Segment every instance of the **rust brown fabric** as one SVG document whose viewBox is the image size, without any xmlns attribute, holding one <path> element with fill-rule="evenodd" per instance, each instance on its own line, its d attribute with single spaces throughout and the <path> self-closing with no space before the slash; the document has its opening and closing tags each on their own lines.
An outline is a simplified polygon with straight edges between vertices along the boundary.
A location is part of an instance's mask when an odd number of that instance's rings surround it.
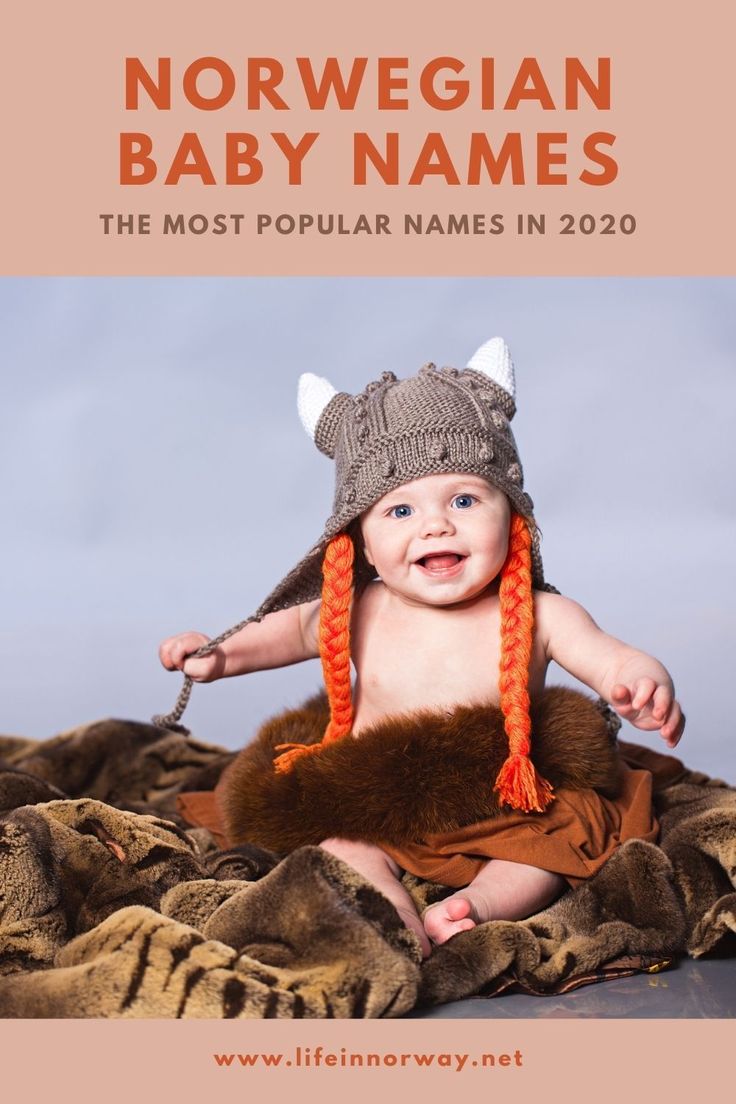
<svg viewBox="0 0 736 1104">
<path fill-rule="evenodd" d="M 220 848 L 225 850 L 229 845 L 222 823 L 221 815 L 217 806 L 214 791 L 190 791 L 178 794 L 176 800 L 176 808 L 189 826 L 206 828 L 211 832 Z"/>
<path fill-rule="evenodd" d="M 620 794 L 615 798 L 607 798 L 592 790 L 557 790 L 555 802 L 542 814 L 528 814 L 512 811 L 449 833 L 440 833 L 402 847 L 382 846 L 404 870 L 426 880 L 453 887 L 468 885 L 488 859 L 502 859 L 523 863 L 562 875 L 573 886 L 594 875 L 624 840 L 636 838 L 654 842 L 658 833 L 658 825 L 652 810 L 652 776 L 648 771 L 623 768 Z"/>
</svg>

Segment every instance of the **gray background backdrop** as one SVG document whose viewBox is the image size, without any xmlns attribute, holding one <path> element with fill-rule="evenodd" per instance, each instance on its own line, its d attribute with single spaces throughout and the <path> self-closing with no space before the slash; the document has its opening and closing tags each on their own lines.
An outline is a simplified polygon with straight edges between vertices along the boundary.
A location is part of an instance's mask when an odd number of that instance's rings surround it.
<svg viewBox="0 0 736 1104">
<path fill-rule="evenodd" d="M 498 333 L 507 338 L 516 364 L 519 411 L 513 425 L 542 534 L 546 577 L 584 604 L 606 630 L 660 657 L 671 669 L 689 724 L 680 752 L 689 764 L 733 780 L 736 764 L 730 709 L 734 659 L 736 503 L 733 487 L 736 323 L 736 279 L 356 279 L 55 279 L 0 282 L 4 400 L 0 409 L 4 565 L 2 573 L 2 730 L 41 737 L 109 714 L 144 720 L 173 706 L 181 681 L 158 666 L 157 645 L 164 636 L 193 627 L 214 635 L 248 614 L 318 536 L 331 505 L 331 463 L 317 452 L 297 422 L 296 378 L 305 369 L 329 377 L 338 389 L 357 390 L 385 369 L 409 376 L 426 360 L 462 365 L 482 341 Z M 246 742 L 260 719 L 311 692 L 321 678 L 316 662 L 195 688 L 185 719 L 198 737 L 236 747 Z M 665 750 L 659 739 L 624 727 L 625 736 Z M 555 669 L 549 681 L 572 681 Z"/>
</svg>

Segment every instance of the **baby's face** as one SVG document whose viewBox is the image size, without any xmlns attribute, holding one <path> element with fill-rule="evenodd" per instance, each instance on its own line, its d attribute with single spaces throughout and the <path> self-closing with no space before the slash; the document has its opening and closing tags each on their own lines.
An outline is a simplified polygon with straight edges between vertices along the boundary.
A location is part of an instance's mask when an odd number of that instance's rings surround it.
<svg viewBox="0 0 736 1104">
<path fill-rule="evenodd" d="M 507 555 L 511 507 L 506 496 L 479 476 L 450 473 L 432 475 L 410 482 L 384 496 L 361 517 L 361 525 L 365 554 L 387 588 L 411 604 L 439 606 L 452 605 L 478 597 L 499 574 Z"/>
</svg>

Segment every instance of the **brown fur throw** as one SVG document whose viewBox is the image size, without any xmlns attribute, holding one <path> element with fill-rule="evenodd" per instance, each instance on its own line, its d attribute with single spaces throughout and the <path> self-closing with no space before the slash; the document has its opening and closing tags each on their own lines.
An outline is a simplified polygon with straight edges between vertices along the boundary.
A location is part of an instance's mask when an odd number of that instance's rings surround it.
<svg viewBox="0 0 736 1104">
<path fill-rule="evenodd" d="M 249 842 L 282 853 L 335 836 L 401 845 L 437 832 L 449 831 L 501 814 L 492 786 L 509 750 L 501 710 L 494 705 L 458 708 L 451 714 L 426 711 L 389 718 L 362 732 L 359 739 L 346 738 L 325 746 L 320 754 L 302 757 L 289 774 L 276 774 L 273 767 L 275 745 L 290 742 L 312 744 L 320 742 L 329 718 L 326 701 L 322 695 L 265 723 L 253 743 L 244 749 L 230 767 L 221 792 L 221 804 L 228 837 L 234 843 Z M 618 778 L 618 753 L 604 714 L 596 703 L 578 692 L 562 687 L 547 689 L 532 707 L 532 756 L 536 769 L 557 788 L 592 788 L 614 797 Z"/>
</svg>

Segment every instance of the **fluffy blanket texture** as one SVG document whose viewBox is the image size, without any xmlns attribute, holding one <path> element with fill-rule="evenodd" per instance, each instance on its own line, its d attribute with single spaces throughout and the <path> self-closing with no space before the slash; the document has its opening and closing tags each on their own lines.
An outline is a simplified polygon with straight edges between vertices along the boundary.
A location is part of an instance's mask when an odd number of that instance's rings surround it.
<svg viewBox="0 0 736 1104">
<path fill-rule="evenodd" d="M 422 963 L 415 936 L 409 934 L 386 899 L 343 863 L 315 846 L 301 846 L 285 857 L 249 844 L 220 851 L 208 829 L 188 829 L 174 806 L 178 792 L 211 789 L 235 753 L 147 725 L 111 720 L 80 727 L 45 741 L 0 737 L 0 1017 L 130 1017 L 253 1018 L 396 1017 L 414 1008 L 480 994 L 495 995 L 510 987 L 540 994 L 563 991 L 588 981 L 659 967 L 681 954 L 701 955 L 732 939 L 736 924 L 736 789 L 684 769 L 655 796 L 661 829 L 660 847 L 636 839 L 621 846 L 596 876 L 536 916 L 522 922 L 491 922 L 455 937 Z M 447 891 L 407 876 L 407 885 L 420 907 Z"/>
</svg>

